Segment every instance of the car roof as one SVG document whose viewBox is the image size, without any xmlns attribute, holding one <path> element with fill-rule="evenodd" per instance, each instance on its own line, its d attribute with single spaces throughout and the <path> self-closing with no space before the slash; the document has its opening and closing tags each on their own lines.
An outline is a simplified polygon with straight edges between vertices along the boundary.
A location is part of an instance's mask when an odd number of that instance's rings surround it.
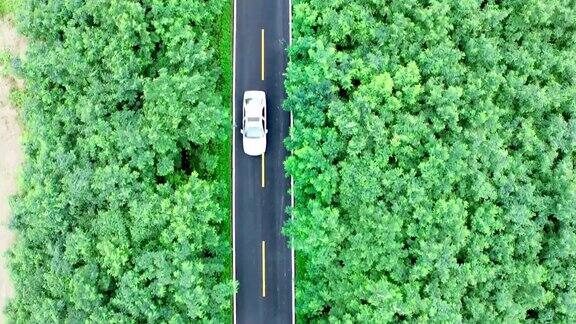
<svg viewBox="0 0 576 324">
<path fill-rule="evenodd" d="M 262 115 L 263 105 L 261 101 L 255 98 L 246 98 L 246 101 L 244 105 L 247 117 L 261 117 Z"/>
</svg>

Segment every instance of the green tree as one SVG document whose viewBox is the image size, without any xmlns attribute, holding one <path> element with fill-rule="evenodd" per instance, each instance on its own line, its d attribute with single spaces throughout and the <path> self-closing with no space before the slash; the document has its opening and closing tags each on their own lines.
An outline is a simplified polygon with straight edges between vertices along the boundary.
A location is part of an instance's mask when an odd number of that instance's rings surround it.
<svg viewBox="0 0 576 324">
<path fill-rule="evenodd" d="M 20 19 L 21 29 L 30 39 L 30 48 L 23 66 L 27 92 L 22 106 L 27 132 L 25 140 L 26 156 L 20 192 L 13 202 L 13 226 L 19 236 L 10 254 L 10 265 L 17 294 L 7 307 L 7 315 L 15 322 L 164 322 L 227 321 L 230 316 L 230 301 L 234 287 L 227 268 L 230 248 L 226 222 L 229 214 L 226 185 L 216 173 L 222 161 L 216 148 L 227 140 L 225 135 L 226 111 L 222 105 L 220 63 L 212 49 L 219 44 L 218 27 L 212 23 L 221 14 L 225 1 L 42 1 L 30 0 L 24 2 Z"/>
<path fill-rule="evenodd" d="M 292 154 L 285 163 L 286 172 L 294 178 L 295 207 L 284 231 L 292 237 L 298 258 L 296 289 L 299 321 L 306 322 L 512 322 L 528 320 L 567 322 L 576 321 L 574 266 L 576 183 L 574 168 L 576 141 L 576 58 L 575 25 L 576 7 L 572 1 L 434 1 L 402 0 L 353 2 L 296 0 L 293 9 L 293 36 L 286 82 L 287 98 L 284 105 L 294 114 L 294 127 L 286 145 Z"/>
</svg>

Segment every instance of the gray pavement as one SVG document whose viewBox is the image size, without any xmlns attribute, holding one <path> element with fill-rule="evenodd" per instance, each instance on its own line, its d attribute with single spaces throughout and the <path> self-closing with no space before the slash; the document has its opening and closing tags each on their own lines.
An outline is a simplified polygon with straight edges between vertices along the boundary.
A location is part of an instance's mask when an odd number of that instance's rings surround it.
<svg viewBox="0 0 576 324">
<path fill-rule="evenodd" d="M 235 298 L 235 318 L 237 323 L 293 323 L 292 254 L 286 237 L 281 234 L 281 230 L 288 216 L 285 211 L 291 202 L 288 192 L 291 180 L 285 176 L 283 165 L 287 153 L 282 141 L 289 135 L 290 115 L 280 107 L 285 96 L 283 75 L 287 64 L 287 47 L 289 43 L 290 13 L 288 0 L 236 0 L 235 43 L 235 100 L 234 181 L 234 220 L 235 276 L 239 283 L 239 289 Z M 245 90 L 262 90 L 266 92 L 268 121 L 267 148 L 265 157 L 253 157 L 245 155 L 242 149 L 242 138 L 240 132 L 242 120 L 242 97 Z"/>
</svg>

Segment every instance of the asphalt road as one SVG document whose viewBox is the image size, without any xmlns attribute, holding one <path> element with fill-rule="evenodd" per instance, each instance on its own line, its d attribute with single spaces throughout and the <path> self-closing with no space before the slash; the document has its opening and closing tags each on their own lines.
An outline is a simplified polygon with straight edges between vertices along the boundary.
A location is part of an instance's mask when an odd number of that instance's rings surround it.
<svg viewBox="0 0 576 324">
<path fill-rule="evenodd" d="M 286 49 L 289 43 L 290 13 L 289 0 L 235 0 L 235 51 L 234 92 L 235 114 L 233 175 L 234 191 L 234 257 L 235 277 L 239 284 L 239 289 L 235 297 L 235 323 L 293 323 L 293 253 L 289 248 L 287 238 L 280 233 L 288 216 L 285 211 L 291 200 L 288 190 L 290 186 L 290 179 L 285 176 L 283 165 L 287 152 L 282 142 L 289 135 L 290 115 L 280 107 L 285 96 L 283 75 L 287 64 Z M 262 90 L 266 92 L 268 121 L 267 149 L 264 157 L 250 157 L 243 153 L 240 130 L 242 123 L 242 95 L 246 90 Z"/>
</svg>

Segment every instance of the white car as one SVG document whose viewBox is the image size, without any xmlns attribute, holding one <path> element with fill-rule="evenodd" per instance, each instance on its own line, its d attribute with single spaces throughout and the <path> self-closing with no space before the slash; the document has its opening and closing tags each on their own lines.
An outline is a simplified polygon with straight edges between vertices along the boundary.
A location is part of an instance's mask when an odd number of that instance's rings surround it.
<svg viewBox="0 0 576 324">
<path fill-rule="evenodd" d="M 266 135 L 268 131 L 267 129 L 266 110 L 266 96 L 264 91 L 245 91 L 243 99 L 243 112 L 241 133 L 243 136 L 243 149 L 246 154 L 252 156 L 258 156 L 263 154 L 266 150 Z"/>
</svg>

